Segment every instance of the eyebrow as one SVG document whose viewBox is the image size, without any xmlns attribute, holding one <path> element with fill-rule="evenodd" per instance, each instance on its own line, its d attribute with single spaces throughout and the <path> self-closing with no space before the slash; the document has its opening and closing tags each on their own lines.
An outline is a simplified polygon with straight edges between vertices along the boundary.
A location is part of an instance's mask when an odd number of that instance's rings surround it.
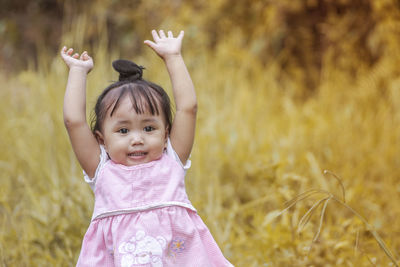
<svg viewBox="0 0 400 267">
<path fill-rule="evenodd" d="M 119 120 L 115 123 L 118 124 L 126 124 L 131 122 L 128 120 Z"/>
<path fill-rule="evenodd" d="M 153 118 L 146 118 L 142 120 L 141 119 L 141 123 L 149 123 L 156 122 L 157 120 Z M 119 120 L 115 123 L 117 124 L 115 125 L 128 124 L 132 122 L 129 120 Z"/>
<path fill-rule="evenodd" d="M 157 120 L 153 118 L 145 118 L 147 119 L 144 119 L 141 121 L 145 123 L 150 122 L 154 122 Z"/>
</svg>

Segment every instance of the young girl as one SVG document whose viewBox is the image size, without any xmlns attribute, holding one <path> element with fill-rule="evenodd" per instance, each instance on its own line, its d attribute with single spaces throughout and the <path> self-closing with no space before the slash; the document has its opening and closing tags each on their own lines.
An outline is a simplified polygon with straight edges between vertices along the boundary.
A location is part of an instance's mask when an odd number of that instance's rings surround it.
<svg viewBox="0 0 400 267">
<path fill-rule="evenodd" d="M 175 116 L 172 123 L 169 97 L 161 87 L 142 78 L 143 67 L 126 60 L 118 60 L 113 62 L 114 69 L 119 72 L 119 80 L 106 88 L 98 98 L 95 108 L 95 115 L 91 130 L 86 121 L 86 78 L 93 66 L 93 59 L 85 51 L 80 55 L 65 47 L 61 50 L 61 56 L 69 68 L 69 74 L 64 101 L 64 120 L 74 152 L 84 171 L 84 178 L 94 191 L 95 202 L 92 220 L 84 238 L 77 266 L 194 266 L 232 266 L 224 257 L 210 233 L 190 202 L 185 191 L 184 178 L 186 171 L 190 166 L 189 158 L 194 140 L 197 102 L 194 87 L 181 55 L 181 45 L 183 37 L 183 31 L 175 38 L 170 31 L 166 35 L 162 30 L 158 32 L 152 30 L 154 42 L 146 40 L 144 43 L 150 47 L 164 60 L 171 79 L 176 106 Z"/>
</svg>

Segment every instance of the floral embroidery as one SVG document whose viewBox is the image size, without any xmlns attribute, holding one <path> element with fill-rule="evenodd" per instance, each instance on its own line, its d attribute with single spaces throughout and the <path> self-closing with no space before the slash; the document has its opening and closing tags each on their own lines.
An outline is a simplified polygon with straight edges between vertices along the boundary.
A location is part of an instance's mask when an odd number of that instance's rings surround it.
<svg viewBox="0 0 400 267">
<path fill-rule="evenodd" d="M 176 261 L 177 254 L 183 252 L 183 251 L 185 248 L 185 243 L 183 239 L 179 238 L 176 238 L 172 240 L 170 244 L 167 256 L 174 262 Z"/>
<path fill-rule="evenodd" d="M 184 240 L 180 239 L 174 239 L 171 244 L 170 248 L 173 252 L 177 252 L 177 253 L 181 252 L 185 249 L 184 244 Z"/>
</svg>

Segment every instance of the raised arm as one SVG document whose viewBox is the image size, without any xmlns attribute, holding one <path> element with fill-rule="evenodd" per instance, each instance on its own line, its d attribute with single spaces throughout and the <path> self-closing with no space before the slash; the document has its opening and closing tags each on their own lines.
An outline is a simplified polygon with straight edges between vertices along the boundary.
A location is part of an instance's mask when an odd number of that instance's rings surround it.
<svg viewBox="0 0 400 267">
<path fill-rule="evenodd" d="M 61 56 L 66 64 L 69 68 L 69 73 L 64 100 L 63 112 L 65 125 L 74 151 L 79 163 L 85 172 L 91 177 L 93 177 L 99 161 L 100 150 L 96 139 L 92 133 L 86 119 L 86 79 L 87 75 L 93 67 L 93 61 L 86 51 L 80 55 L 77 53 L 73 54 L 73 49 L 64 47 L 61 51 Z"/>
<path fill-rule="evenodd" d="M 152 34 L 154 42 L 147 40 L 144 42 L 155 51 L 165 62 L 172 84 L 174 98 L 176 107 L 176 111 L 170 134 L 171 143 L 182 162 L 185 163 L 191 152 L 194 140 L 196 119 L 197 107 L 197 101 L 194 86 L 181 54 L 181 46 L 184 33 L 182 30 L 177 37 L 173 37 L 172 31 L 168 31 L 167 36 L 162 29 L 158 33 L 153 29 Z"/>
</svg>

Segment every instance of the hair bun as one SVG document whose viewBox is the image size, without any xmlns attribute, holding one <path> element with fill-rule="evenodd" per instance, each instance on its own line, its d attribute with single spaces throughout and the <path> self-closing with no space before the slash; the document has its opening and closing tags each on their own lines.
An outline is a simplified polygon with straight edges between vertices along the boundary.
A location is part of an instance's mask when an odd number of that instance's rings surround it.
<svg viewBox="0 0 400 267">
<path fill-rule="evenodd" d="M 119 72 L 119 81 L 134 81 L 142 78 L 143 71 L 144 67 L 138 65 L 131 61 L 122 59 L 112 61 L 112 65 L 114 69 L 118 72 Z"/>
</svg>

